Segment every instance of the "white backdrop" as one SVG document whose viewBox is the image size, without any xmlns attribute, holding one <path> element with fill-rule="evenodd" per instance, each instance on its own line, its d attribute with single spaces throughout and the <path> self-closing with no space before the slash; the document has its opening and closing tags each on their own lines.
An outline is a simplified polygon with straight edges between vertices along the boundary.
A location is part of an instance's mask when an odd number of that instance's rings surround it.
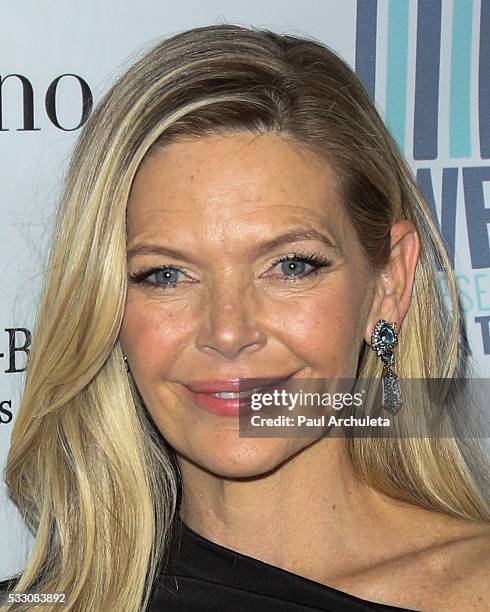
<svg viewBox="0 0 490 612">
<path fill-rule="evenodd" d="M 0 469 L 4 464 L 23 383 L 22 373 L 42 277 L 51 223 L 60 181 L 81 122 L 82 93 L 96 104 L 115 78 L 144 50 L 161 38 L 191 27 L 223 22 L 266 27 L 278 32 L 313 36 L 336 50 L 355 68 L 371 91 L 411 164 L 428 199 L 433 206 L 455 264 L 466 320 L 470 347 L 478 363 L 481 376 L 490 376 L 490 120 L 485 118 L 490 106 L 490 0 L 221 0 L 186 0 L 178 3 L 153 0 L 70 0 L 26 0 L 16 3 L 0 0 L 0 230 Z M 0 484 L 0 578 L 23 569 L 32 540 L 7 496 L 4 484 Z"/>
</svg>

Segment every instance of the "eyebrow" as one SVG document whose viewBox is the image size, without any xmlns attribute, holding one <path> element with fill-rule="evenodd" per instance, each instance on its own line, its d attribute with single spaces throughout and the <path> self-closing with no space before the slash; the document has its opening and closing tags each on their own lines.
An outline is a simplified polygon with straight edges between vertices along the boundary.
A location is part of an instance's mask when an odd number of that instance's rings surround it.
<svg viewBox="0 0 490 612">
<path fill-rule="evenodd" d="M 187 254 L 177 249 L 150 243 L 140 243 L 142 244 L 137 244 L 129 249 L 127 254 L 129 259 L 139 255 L 150 255 L 152 254 L 165 256 L 187 261 L 192 261 Z"/>
<path fill-rule="evenodd" d="M 302 228 L 288 231 L 272 239 L 262 243 L 257 247 L 256 252 L 261 255 L 286 244 L 295 242 L 313 240 L 321 242 L 329 248 L 338 252 L 338 248 L 328 236 L 312 228 Z"/>
<path fill-rule="evenodd" d="M 261 243 L 253 250 L 256 255 L 262 255 L 278 247 L 295 242 L 312 240 L 321 242 L 330 249 L 339 252 L 339 248 L 334 243 L 328 236 L 312 228 L 300 228 L 285 232 L 274 238 Z M 136 244 L 128 250 L 128 259 L 132 258 L 138 255 L 152 254 L 165 256 L 191 262 L 194 261 L 188 254 L 177 249 L 161 245 L 145 243 Z"/>
</svg>

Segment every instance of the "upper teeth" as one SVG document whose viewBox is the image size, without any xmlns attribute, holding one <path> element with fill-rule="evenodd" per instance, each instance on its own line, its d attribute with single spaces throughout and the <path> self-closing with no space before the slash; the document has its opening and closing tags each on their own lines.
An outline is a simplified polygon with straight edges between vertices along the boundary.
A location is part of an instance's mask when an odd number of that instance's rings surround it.
<svg viewBox="0 0 490 612">
<path fill-rule="evenodd" d="M 222 392 L 212 393 L 213 396 L 218 397 L 224 399 L 233 399 L 242 398 L 252 394 L 253 393 L 259 390 L 260 389 L 251 389 L 246 391 L 238 392 Z"/>
</svg>

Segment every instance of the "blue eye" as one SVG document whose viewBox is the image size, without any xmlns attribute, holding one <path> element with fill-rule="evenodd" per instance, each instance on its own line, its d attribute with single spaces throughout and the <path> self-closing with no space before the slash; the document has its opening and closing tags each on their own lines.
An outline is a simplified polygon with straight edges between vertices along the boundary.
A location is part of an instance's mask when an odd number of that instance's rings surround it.
<svg viewBox="0 0 490 612">
<path fill-rule="evenodd" d="M 150 278 L 152 275 L 155 279 L 155 284 L 162 285 L 168 284 L 168 285 L 177 283 L 180 272 L 178 269 L 172 268 L 166 268 L 154 272 L 146 278 Z"/>
<path fill-rule="evenodd" d="M 132 281 L 138 284 L 142 284 L 152 288 L 173 288 L 180 284 L 182 272 L 181 270 L 172 266 L 164 266 L 157 268 L 153 268 L 131 275 L 130 277 Z"/>
<path fill-rule="evenodd" d="M 271 278 L 279 276 L 281 280 L 293 282 L 312 277 L 323 269 L 329 268 L 333 262 L 320 253 L 291 253 L 278 259 L 272 264 L 272 270 L 281 263 L 280 274 L 271 274 Z M 165 265 L 144 270 L 130 275 L 131 281 L 136 284 L 140 284 L 152 289 L 171 290 L 176 289 L 183 285 L 187 285 L 198 281 L 184 271 L 176 267 L 169 265 Z"/>
<path fill-rule="evenodd" d="M 323 268 L 327 268 L 332 265 L 332 261 L 326 258 L 324 255 L 316 253 L 307 253 L 303 254 L 297 253 L 292 253 L 277 259 L 273 267 L 281 264 L 281 273 L 283 280 L 289 280 L 293 281 L 312 276 L 319 272 Z"/>
<path fill-rule="evenodd" d="M 281 264 L 281 269 L 284 275 L 288 276 L 292 276 L 301 275 L 305 273 L 306 266 L 306 262 L 299 260 L 291 260 L 287 261 L 283 261 Z"/>
</svg>

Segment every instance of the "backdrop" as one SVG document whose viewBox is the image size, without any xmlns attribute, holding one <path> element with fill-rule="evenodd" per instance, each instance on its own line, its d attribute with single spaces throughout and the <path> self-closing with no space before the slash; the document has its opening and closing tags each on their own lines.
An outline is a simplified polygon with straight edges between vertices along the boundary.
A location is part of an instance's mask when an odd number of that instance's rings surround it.
<svg viewBox="0 0 490 612">
<path fill-rule="evenodd" d="M 118 75 L 142 52 L 157 40 L 193 26 L 224 22 L 265 27 L 279 32 L 313 36 L 336 50 L 354 67 L 378 105 L 413 168 L 442 231 L 457 274 L 466 321 L 469 344 L 482 376 L 490 376 L 490 0 L 219 0 L 168 2 L 157 0 L 70 0 L 26 0 L 16 3 L 0 0 L 1 13 L 0 58 L 0 230 L 0 468 L 3 468 L 22 389 L 24 369 L 60 181 L 76 136 L 91 110 Z M 33 539 L 8 499 L 3 483 L 0 487 L 0 578 L 23 569 Z"/>
</svg>

